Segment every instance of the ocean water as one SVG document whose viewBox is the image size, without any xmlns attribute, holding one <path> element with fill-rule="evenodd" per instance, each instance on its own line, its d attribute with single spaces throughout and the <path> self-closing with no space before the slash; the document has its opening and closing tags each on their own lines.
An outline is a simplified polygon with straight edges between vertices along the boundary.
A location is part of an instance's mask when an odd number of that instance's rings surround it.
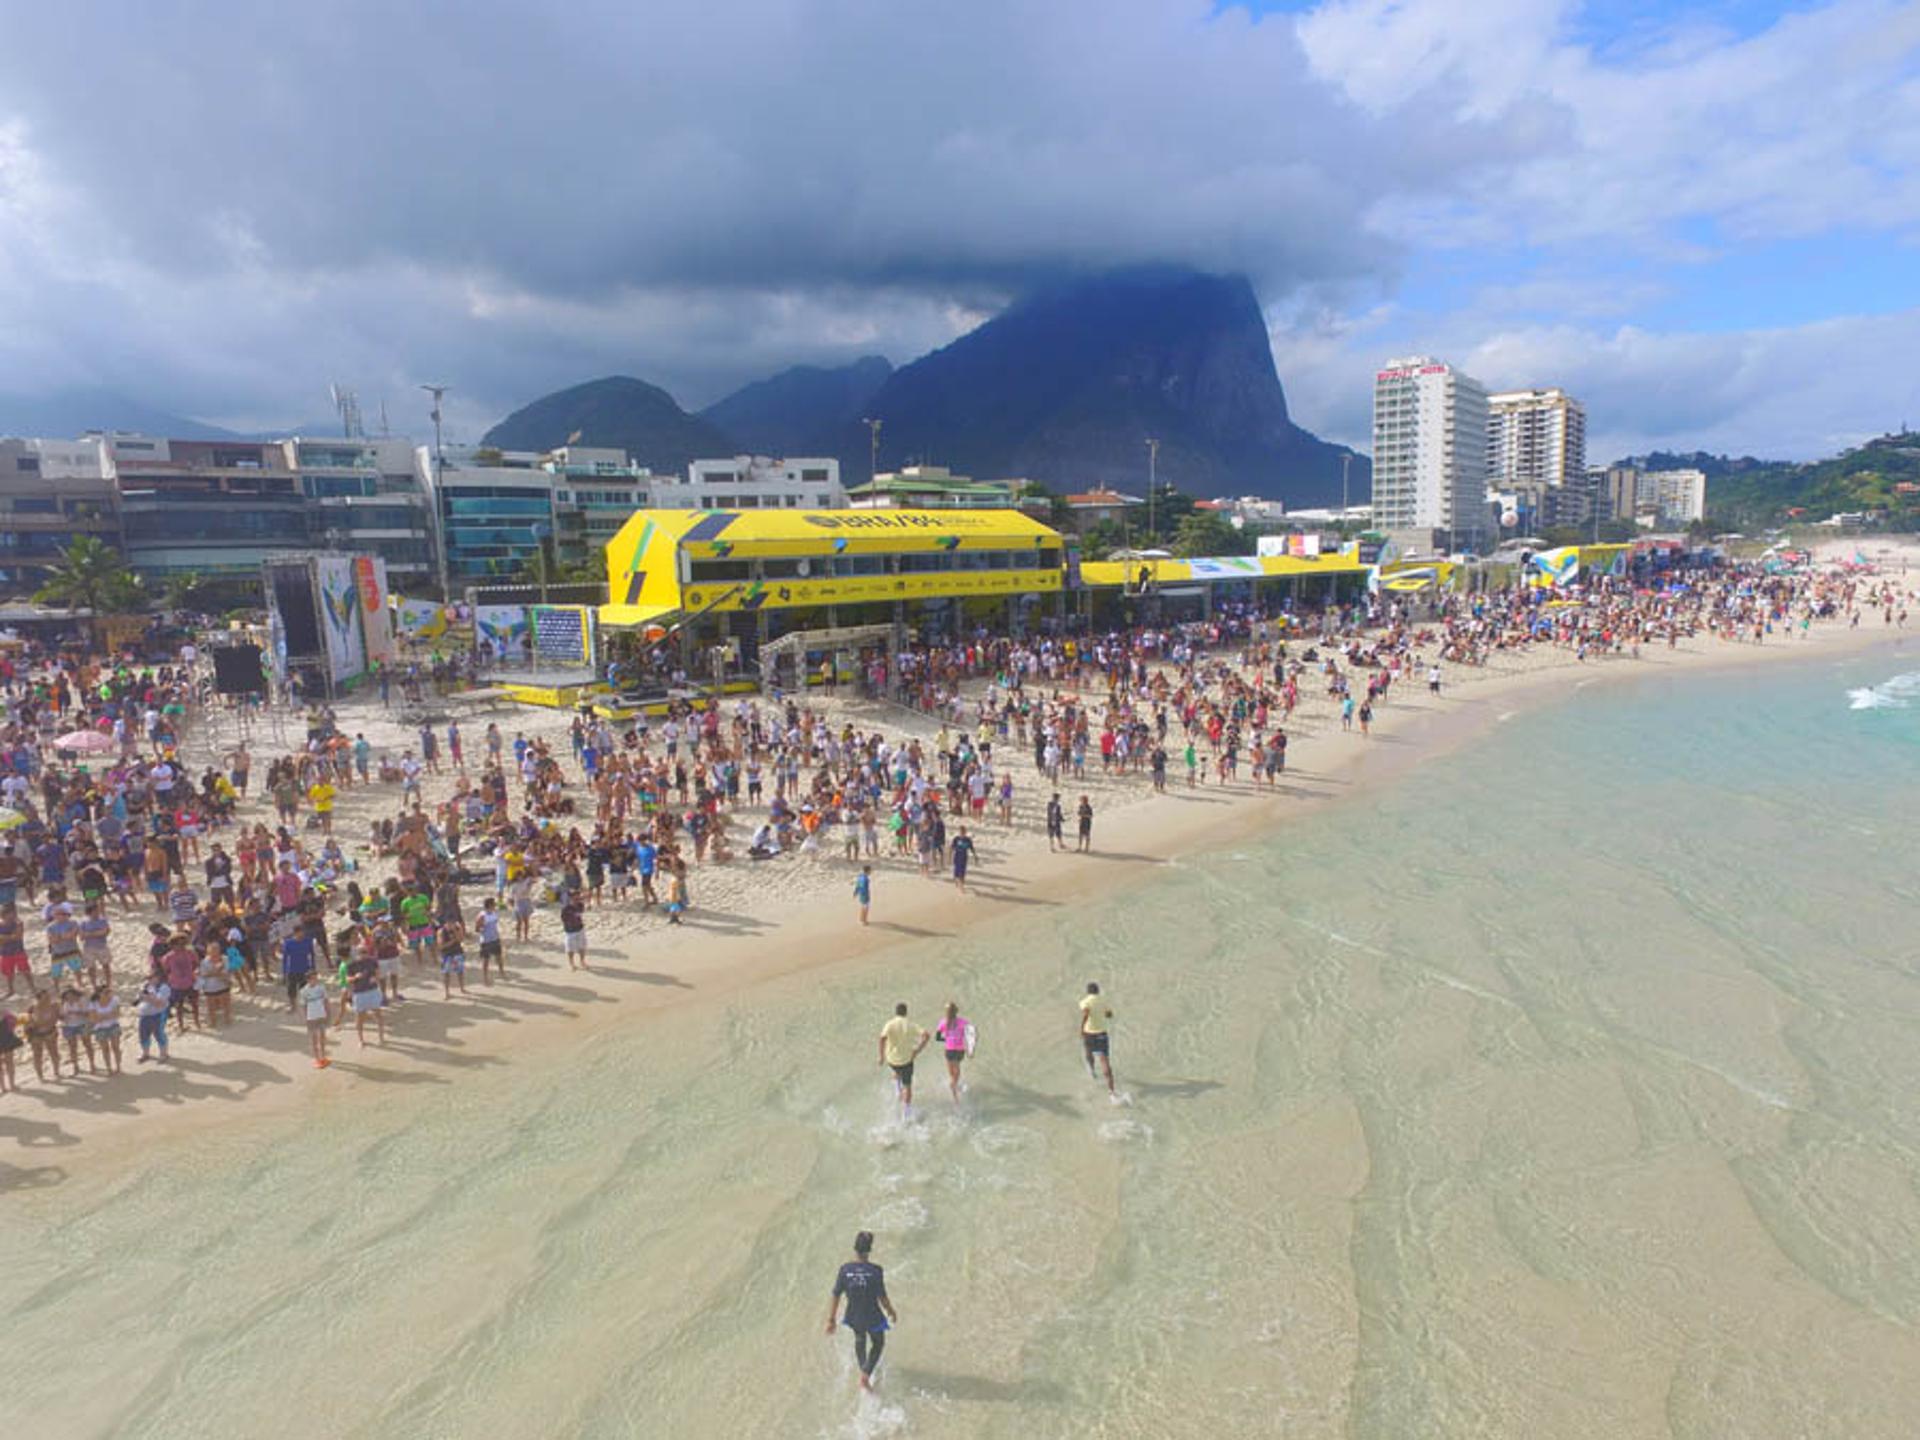
<svg viewBox="0 0 1920 1440">
<path fill-rule="evenodd" d="M 1396 782 L 1225 852 L 1187 856 L 1097 903 L 1007 903 L 994 921 L 492 1066 L 479 1057 L 264 1125 L 174 1131 L 117 1184 L 25 1183 L 0 1196 L 0 1415 L 34 1436 L 799 1436 L 1907 1437 L 1920 1432 L 1920 988 L 1912 833 L 1920 776 L 1920 705 L 1904 708 L 1916 664 L 1902 655 L 1600 688 L 1519 716 Z M 927 1024 L 953 995 L 981 1033 L 964 1105 L 950 1103 L 936 1050 L 921 1059 L 920 1120 L 899 1124 L 872 1038 L 897 997 Z M 876 1399 L 855 1397 L 847 1339 L 821 1333 L 831 1279 L 858 1228 L 873 1228 L 899 1311 Z M 1100 979 L 1116 1011 L 1114 1060 L 1128 1103 L 1112 1104 L 1080 1066 L 1073 1009 L 1087 979 Z"/>
</svg>

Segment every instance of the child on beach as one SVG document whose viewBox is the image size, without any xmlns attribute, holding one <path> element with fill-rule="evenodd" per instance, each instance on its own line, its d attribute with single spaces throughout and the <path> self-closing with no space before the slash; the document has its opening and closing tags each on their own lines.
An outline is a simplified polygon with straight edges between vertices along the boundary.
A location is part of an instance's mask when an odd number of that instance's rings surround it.
<svg viewBox="0 0 1920 1440">
<path fill-rule="evenodd" d="M 853 896 L 858 907 L 859 921 L 862 926 L 868 925 L 872 890 L 872 874 L 870 865 L 863 865 L 860 873 L 853 882 Z"/>
<path fill-rule="evenodd" d="M 331 1063 L 327 1053 L 330 1001 L 325 983 L 317 973 L 310 973 L 298 993 L 298 999 L 305 1021 L 314 1068 L 327 1068 Z"/>
</svg>

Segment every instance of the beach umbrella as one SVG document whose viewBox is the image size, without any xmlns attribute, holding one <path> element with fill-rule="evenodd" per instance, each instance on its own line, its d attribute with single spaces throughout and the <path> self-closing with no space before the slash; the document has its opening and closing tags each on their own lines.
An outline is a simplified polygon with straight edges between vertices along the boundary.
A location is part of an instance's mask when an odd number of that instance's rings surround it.
<svg viewBox="0 0 1920 1440">
<path fill-rule="evenodd" d="M 0 831 L 10 830 L 25 824 L 27 817 L 20 812 L 7 807 L 0 807 Z"/>
<path fill-rule="evenodd" d="M 94 730 L 83 729 L 67 733 L 54 741 L 54 748 L 69 754 L 97 754 L 109 752 L 116 748 L 113 740 L 104 733 Z"/>
</svg>

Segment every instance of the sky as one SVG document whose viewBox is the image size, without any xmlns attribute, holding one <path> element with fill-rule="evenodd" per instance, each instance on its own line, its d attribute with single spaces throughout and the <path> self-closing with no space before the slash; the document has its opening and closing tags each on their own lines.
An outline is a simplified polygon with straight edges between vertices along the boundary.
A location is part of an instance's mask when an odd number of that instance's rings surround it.
<svg viewBox="0 0 1920 1440">
<path fill-rule="evenodd" d="M 0 396 L 95 386 L 236 429 L 272 428 L 328 414 L 327 385 L 345 383 L 400 431 L 425 431 L 423 381 L 449 384 L 450 438 L 466 438 L 543 391 L 607 373 L 639 374 L 694 408 L 785 366 L 883 353 L 899 364 L 957 336 L 1033 285 L 1104 265 L 1167 261 L 1251 276 L 1297 422 L 1366 449 L 1372 374 L 1389 357 L 1430 353 L 1498 388 L 1561 384 L 1586 403 L 1593 461 L 1659 448 L 1812 459 L 1920 417 L 1920 6 L 1910 1 L 1450 0 L 1047 0 L 732 0 L 563 0 L 541 7 L 487 0 L 0 3 Z"/>
</svg>

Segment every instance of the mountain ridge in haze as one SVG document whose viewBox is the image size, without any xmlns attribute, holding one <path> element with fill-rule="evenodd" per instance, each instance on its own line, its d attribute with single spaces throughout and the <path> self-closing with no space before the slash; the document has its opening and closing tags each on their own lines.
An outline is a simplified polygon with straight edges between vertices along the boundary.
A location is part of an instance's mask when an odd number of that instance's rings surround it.
<svg viewBox="0 0 1920 1440">
<path fill-rule="evenodd" d="M 684 472 L 692 460 L 737 454 L 736 442 L 704 420 L 683 410 L 667 391 L 631 376 L 608 376 L 553 392 L 525 405 L 488 430 L 481 444 L 503 450 L 548 451 L 572 443 L 587 447 L 624 448 L 634 460 L 658 473 Z"/>
<path fill-rule="evenodd" d="M 766 379 L 750 383 L 698 412 L 699 416 L 736 440 L 747 452 L 777 456 L 803 456 L 821 453 L 822 447 L 839 445 L 849 426 L 862 421 L 873 397 L 894 371 L 886 357 L 871 354 L 842 367 L 794 366 Z"/>
<path fill-rule="evenodd" d="M 1370 494 L 1371 461 L 1292 423 L 1258 301 L 1247 279 L 1166 266 L 1103 272 L 1039 291 L 947 345 L 881 377 L 878 356 L 836 369 L 800 366 L 742 389 L 693 416 L 662 389 L 625 376 L 563 389 L 523 407 L 487 433 L 484 443 L 510 449 L 551 449 L 578 432 L 581 445 L 620 445 L 653 470 L 684 469 L 688 459 L 741 453 L 837 455 L 848 485 L 868 478 L 870 416 L 881 420 L 880 467 L 933 462 L 979 478 L 1024 477 L 1067 492 L 1107 486 L 1142 495 L 1148 480 L 1148 438 L 1159 441 L 1157 479 L 1196 496 L 1259 495 L 1297 507 L 1338 501 L 1343 457 L 1350 465 L 1348 496 L 1357 503 Z"/>
<path fill-rule="evenodd" d="M 1195 496 L 1257 495 L 1301 506 L 1339 501 L 1342 456 L 1350 457 L 1349 494 L 1357 502 L 1370 494 L 1371 462 L 1292 423 L 1260 307 L 1248 279 L 1161 265 L 1106 272 L 1061 284 L 1029 297 L 940 349 L 894 372 L 868 404 L 882 423 L 882 467 L 919 459 L 981 477 L 1018 476 L 1070 491 L 1105 486 L 1143 495 L 1149 477 L 1148 438 L 1159 441 L 1157 478 Z"/>
</svg>

